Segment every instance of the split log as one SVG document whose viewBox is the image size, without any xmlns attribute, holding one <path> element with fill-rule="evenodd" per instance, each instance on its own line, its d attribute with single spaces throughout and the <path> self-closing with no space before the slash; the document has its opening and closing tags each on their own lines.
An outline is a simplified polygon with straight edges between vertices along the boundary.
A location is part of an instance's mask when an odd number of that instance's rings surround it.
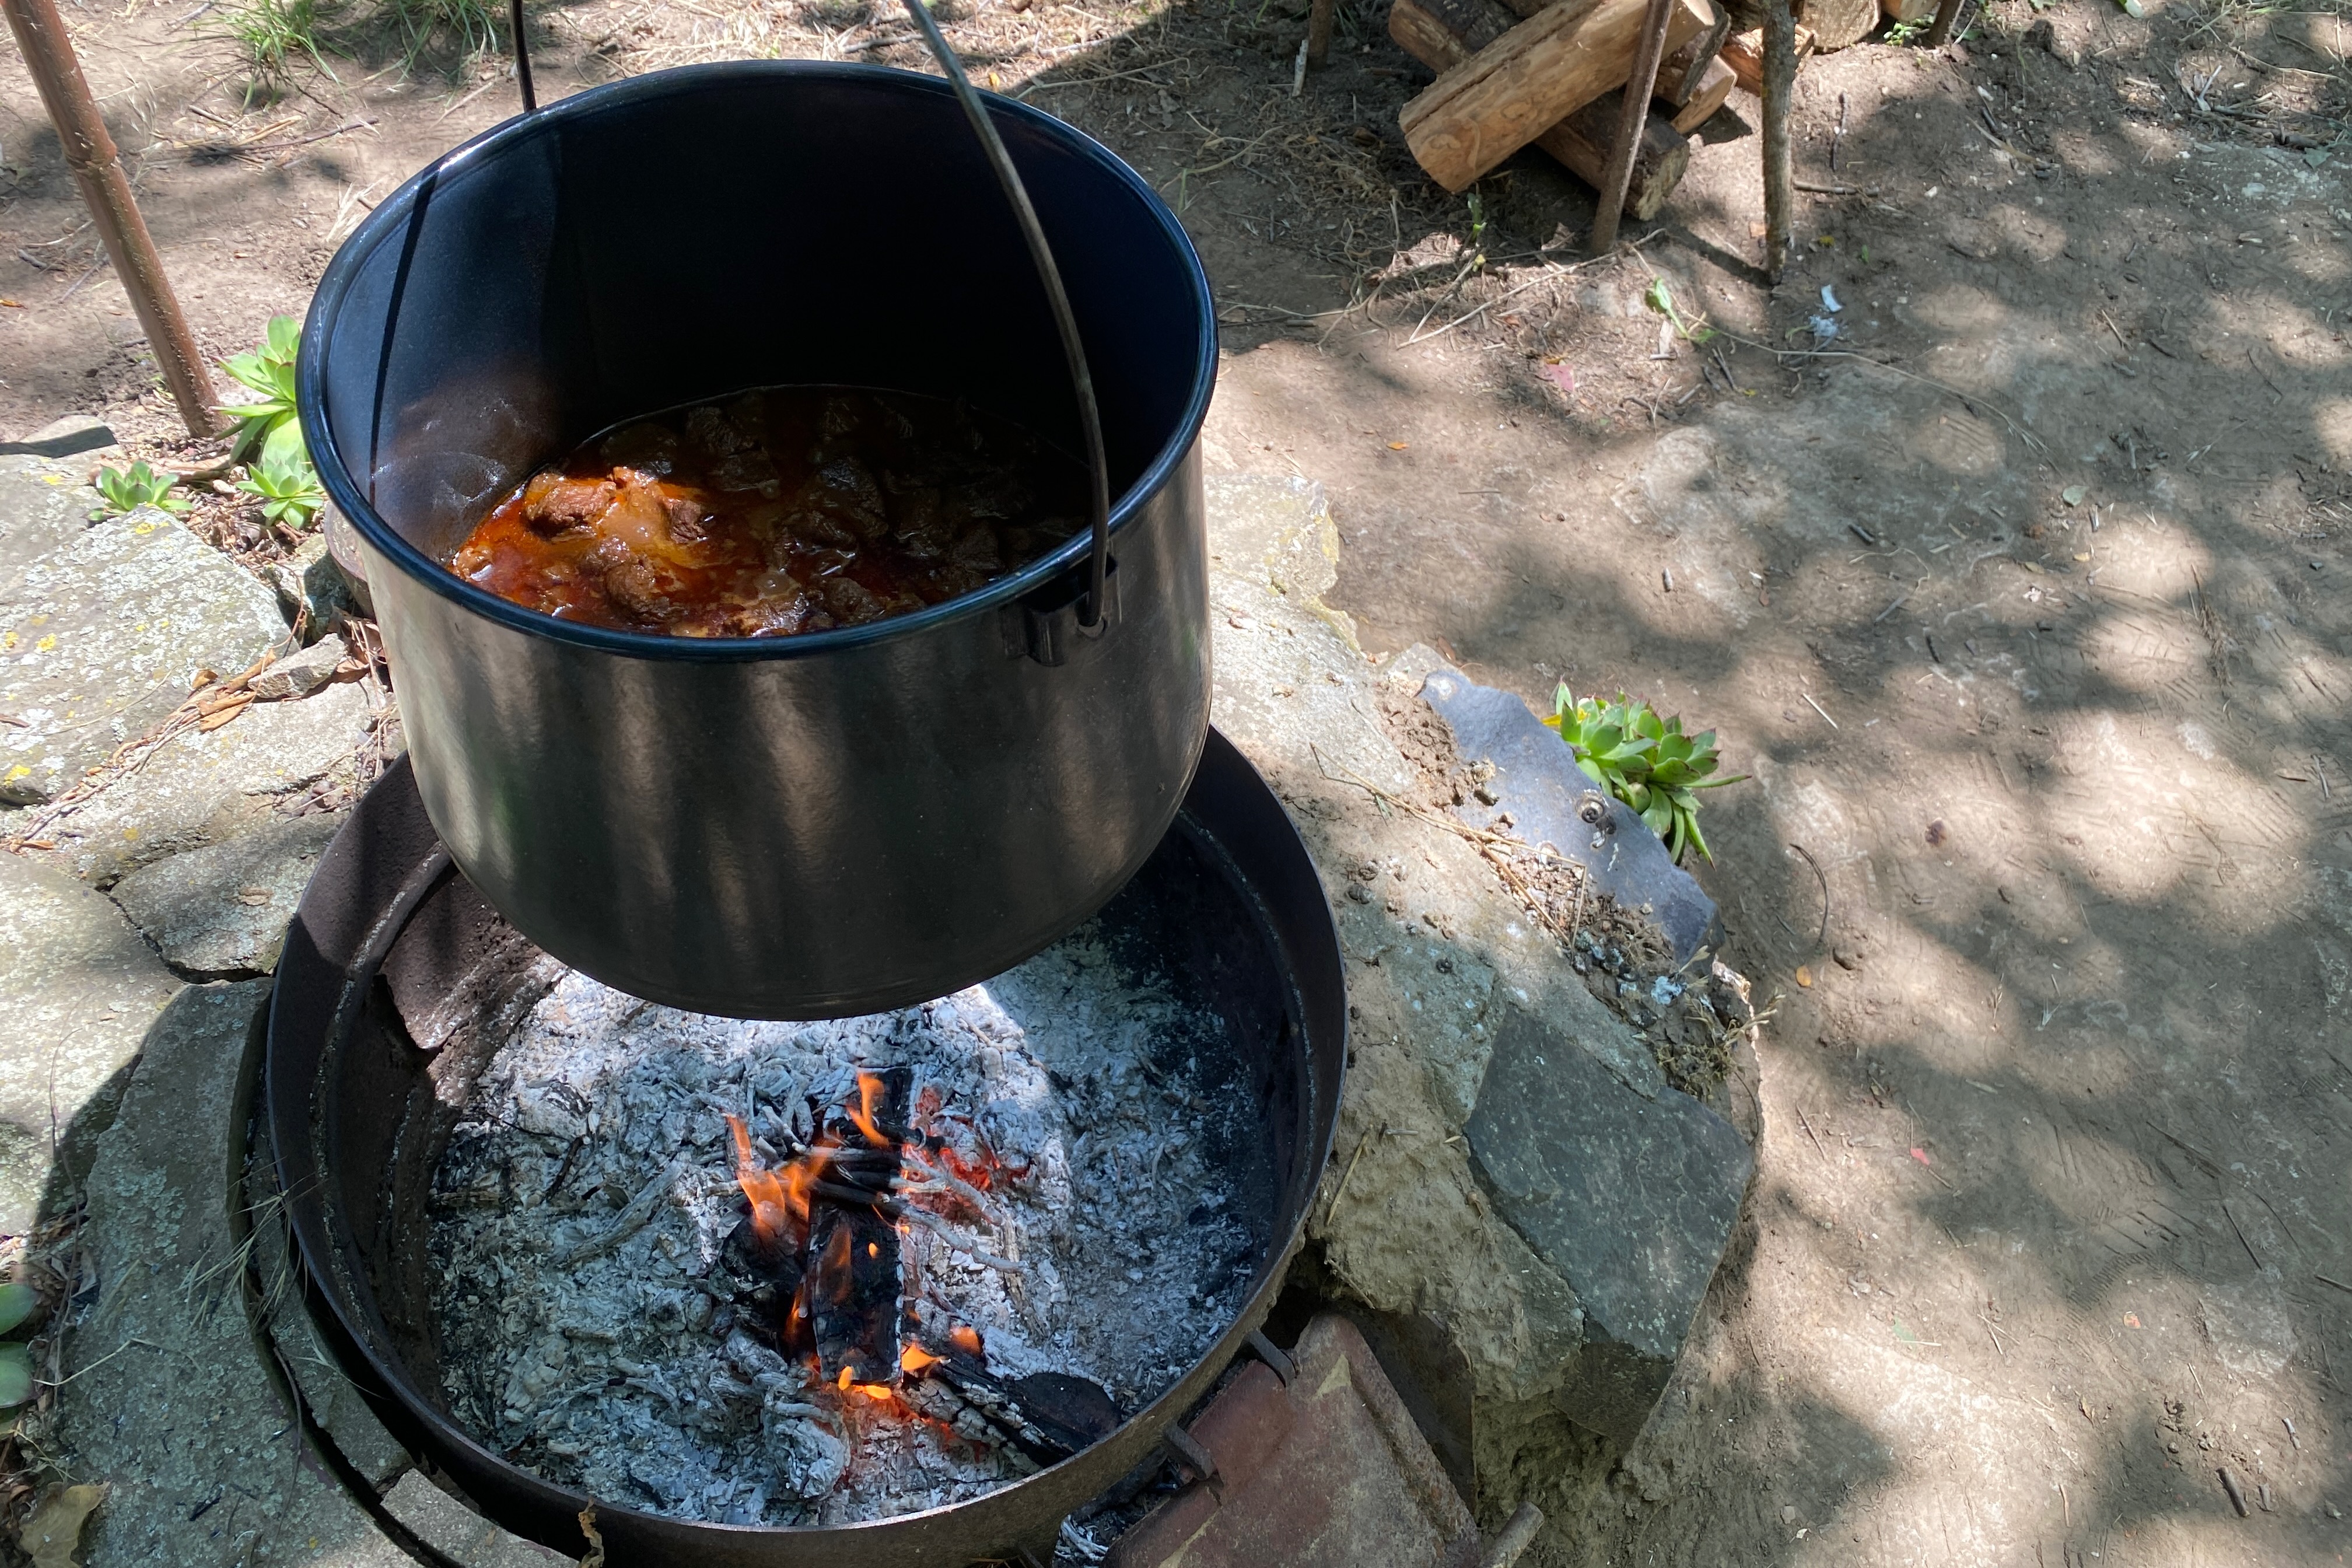
<svg viewBox="0 0 2352 1568">
<path fill-rule="evenodd" d="M 1736 78 L 1730 67 L 1718 58 L 1710 60 L 1703 80 L 1673 119 L 1672 129 L 1686 136 L 1692 134 L 1723 105 L 1736 83 Z"/>
<path fill-rule="evenodd" d="M 1760 98 L 1763 91 L 1763 37 L 1760 27 L 1732 35 L 1724 41 L 1719 57 L 1734 72 L 1737 87 Z M 1800 63 L 1814 50 L 1814 37 L 1807 27 L 1798 25 L 1794 29 L 1794 58 Z"/>
<path fill-rule="evenodd" d="M 1731 26 L 1731 13 L 1722 0 L 1680 0 L 1699 32 L 1678 49 L 1671 49 L 1661 66 L 1654 96 L 1675 108 L 1683 104 L 1698 82 L 1706 64 L 1714 58 Z M 1533 18 L 1547 9 L 1551 0 L 1502 0 L 1520 18 Z M 1483 39 L 1473 46 L 1474 51 L 1492 40 Z"/>
<path fill-rule="evenodd" d="M 1727 8 L 1710 0 L 1685 0 L 1685 5 L 1701 14 L 1701 30 L 1679 48 L 1670 52 L 1660 69 L 1654 95 L 1660 102 L 1680 110 L 1704 84 L 1729 33 L 1731 18 Z"/>
<path fill-rule="evenodd" d="M 1443 74 L 1512 30 L 1511 16 L 1494 0 L 1394 0 L 1390 19 L 1391 35 L 1406 51 Z M 1534 143 L 1598 190 L 1603 176 L 1622 106 L 1622 88 L 1604 93 L 1538 136 Z M 1689 142 L 1654 110 L 1647 120 L 1623 210 L 1642 222 L 1654 216 L 1682 178 L 1689 158 Z"/>
<path fill-rule="evenodd" d="M 1882 10 L 1888 19 L 1898 24 L 1922 21 L 1932 17 L 1937 10 L 1937 0 L 1880 0 Z"/>
<path fill-rule="evenodd" d="M 821 1376 L 826 1381 L 885 1384 L 897 1377 L 899 1369 L 902 1280 L 899 1239 L 895 1221 L 882 1209 L 894 1202 L 877 1192 L 869 1198 L 862 1187 L 836 1181 L 813 1184 L 813 1195 L 821 1200 L 813 1210 L 802 1291 Z M 907 1120 L 912 1077 L 910 1069 L 895 1067 L 877 1075 L 879 1090 L 867 1113 L 887 1140 L 879 1148 L 894 1170 L 898 1156 L 896 1131 Z M 844 1122 L 832 1129 L 846 1146 L 871 1152 L 878 1147 L 854 1124 Z"/>
<path fill-rule="evenodd" d="M 1444 74 L 1406 106 L 1400 119 L 1408 144 L 1425 172 L 1449 191 L 1460 191 L 1568 116 L 1623 82 L 1629 75 L 1647 7 L 1645 0 L 1559 0 L 1538 16 L 1522 23 Z M 1698 28 L 1688 9 L 1678 5 L 1670 20 L 1665 47 L 1671 52 L 1688 43 Z"/>
</svg>

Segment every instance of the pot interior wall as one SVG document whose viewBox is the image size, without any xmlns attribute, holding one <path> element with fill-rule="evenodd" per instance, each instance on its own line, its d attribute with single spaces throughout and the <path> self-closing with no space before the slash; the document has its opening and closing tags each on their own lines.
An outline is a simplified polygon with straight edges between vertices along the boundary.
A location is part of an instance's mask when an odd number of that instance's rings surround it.
<svg viewBox="0 0 2352 1568">
<path fill-rule="evenodd" d="M 305 427 L 332 491 L 341 478 L 405 541 L 437 560 L 454 546 L 489 500 L 532 467 L 619 420 L 759 385 L 840 383 L 959 397 L 1082 453 L 1065 361 L 1024 240 L 945 82 L 907 72 L 811 62 L 740 62 L 664 72 L 601 89 L 495 131 L 429 169 L 362 227 L 323 280 L 305 344 Z M 996 119 L 1048 234 L 1080 324 L 1103 416 L 1115 500 L 1182 439 L 1213 374 L 1214 339 L 1203 282 L 1180 227 L 1130 171 L 1090 140 L 1036 110 L 997 100 Z"/>
</svg>

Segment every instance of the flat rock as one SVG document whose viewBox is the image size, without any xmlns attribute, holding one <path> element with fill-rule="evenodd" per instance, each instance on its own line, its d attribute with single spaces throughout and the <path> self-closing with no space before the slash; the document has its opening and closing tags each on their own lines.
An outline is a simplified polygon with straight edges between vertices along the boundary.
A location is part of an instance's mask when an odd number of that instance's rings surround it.
<svg viewBox="0 0 2352 1568">
<path fill-rule="evenodd" d="M 101 1138 L 87 1186 L 88 1215 L 81 1236 L 101 1283 L 96 1299 L 70 1326 L 56 1429 L 79 1477 L 112 1483 L 112 1492 L 85 1531 L 81 1561 L 89 1568 L 133 1563 L 327 1563 L 343 1568 L 413 1568 L 414 1560 L 392 1543 L 305 1448 L 303 1431 L 266 1369 L 246 1311 L 238 1248 L 230 1230 L 230 1175 L 245 1155 L 239 1098 L 257 1013 L 268 1000 L 266 982 L 187 987 L 156 1022 L 112 1126 Z"/>
<path fill-rule="evenodd" d="M 0 599 L 0 709 L 22 722 L 0 728 L 0 801 L 22 805 L 49 800 L 131 738 L 156 726 L 184 702 L 200 670 L 242 672 L 286 634 L 272 590 L 161 510 L 144 508 L 93 525 L 30 563 Z"/>
<path fill-rule="evenodd" d="M 388 1511 L 428 1546 L 461 1568 L 555 1568 L 575 1561 L 538 1543 L 520 1538 L 484 1519 L 454 1496 L 436 1488 L 414 1469 L 402 1476 L 383 1500 Z"/>
<path fill-rule="evenodd" d="M 1649 1096 L 1631 1091 L 1601 1061 L 1538 1013 L 1506 1005 L 1475 1113 L 1466 1127 L 1469 1147 L 1496 1207 L 1539 1257 L 1576 1285 L 1583 1310 L 1585 1343 L 1571 1377 L 1555 1399 L 1577 1422 L 1622 1439 L 1637 1435 L 1666 1384 L 1697 1307 L 1729 1242 L 1754 1165 L 1749 1147 L 1729 1122 L 1698 1100 L 1666 1087 Z"/>
<path fill-rule="evenodd" d="M 155 750 L 141 766 L 71 808 L 42 830 L 45 841 L 57 846 L 42 858 L 103 889 L 152 861 L 231 839 L 284 816 L 284 809 L 323 785 L 356 778 L 357 756 L 373 718 L 362 687 L 347 683 L 328 686 L 303 700 L 252 704 L 233 721 L 209 732 L 185 730 Z"/>
<path fill-rule="evenodd" d="M 112 1118 L 125 1073 L 149 1028 L 181 985 L 113 904 L 69 876 L 0 852 L 0 1005 L 10 1023 L 0 1047 L 0 1233 L 26 1234 L 54 1183 L 49 1208 L 60 1208 L 89 1167 L 98 1137 Z"/>
<path fill-rule="evenodd" d="M 1454 808 L 1455 814 L 1475 827 L 1498 830 L 1503 816 L 1512 818 L 1507 832 L 1531 844 L 1549 844 L 1587 868 L 1592 887 L 1612 896 L 1621 906 L 1647 913 L 1671 942 L 1678 963 L 1689 964 L 1700 950 L 1720 945 L 1721 931 L 1717 909 L 1691 875 L 1675 863 L 1664 844 L 1631 807 L 1595 786 L 1576 765 L 1573 752 L 1515 694 L 1481 686 L 1447 666 L 1427 675 L 1420 693 L 1446 723 L 1464 763 L 1489 763 L 1496 772 L 1486 786 L 1493 803 L 1472 799 Z"/>
<path fill-rule="evenodd" d="M 271 665 L 250 681 L 247 688 L 258 700 L 272 701 L 307 696 L 331 679 L 348 653 L 342 637 L 331 634 L 299 652 Z"/>
<path fill-rule="evenodd" d="M 319 858 L 342 823 L 340 814 L 268 820 L 232 838 L 171 856 L 123 877 L 111 889 L 116 903 L 171 964 L 184 972 L 226 978 L 273 971 L 289 922 Z"/>
<path fill-rule="evenodd" d="M 0 456 L 0 597 L 12 593 L 26 569 L 36 561 L 68 545 L 88 529 L 91 512 L 100 505 L 100 494 L 86 482 L 89 466 L 37 456 Z"/>
<path fill-rule="evenodd" d="M 1383 715 L 1417 696 L 1445 661 L 1419 647 L 1376 666 L 1359 650 L 1347 619 L 1321 601 L 1336 579 L 1339 543 L 1319 487 L 1303 479 L 1239 476 L 1208 481 L 1215 722 L 1246 753 L 1287 806 L 1321 874 L 1346 956 L 1353 1058 L 1334 1148 L 1309 1230 L 1338 1285 L 1373 1311 L 1435 1323 L 1466 1373 L 1484 1431 L 1543 1431 L 1559 1409 L 1597 1430 L 1615 1429 L 1629 1405 L 1615 1384 L 1594 1376 L 1629 1321 L 1624 1304 L 1641 1282 L 1617 1277 L 1648 1265 L 1625 1254 L 1559 1246 L 1504 1207 L 1491 1175 L 1474 1163 L 1465 1129 L 1493 1089 L 1499 1033 L 1540 1023 L 1543 1063 L 1529 1070 L 1592 1102 L 1588 1114 L 1646 1128 L 1718 1128 L 1690 1114 L 1706 1109 L 1669 1086 L 1651 1044 L 1590 991 L 1554 938 L 1532 921 L 1478 852 L 1468 823 L 1409 806 L 1423 781 Z M 1612 1191 L 1641 1182 L 1643 1148 L 1622 1140 L 1596 1148 L 1592 1181 Z M 1736 1198 L 1747 1182 L 1748 1154 L 1705 1144 Z M 1673 1359 L 1664 1336 L 1633 1342 Z M 1589 1328 L 1587 1294 L 1607 1305 Z"/>
</svg>

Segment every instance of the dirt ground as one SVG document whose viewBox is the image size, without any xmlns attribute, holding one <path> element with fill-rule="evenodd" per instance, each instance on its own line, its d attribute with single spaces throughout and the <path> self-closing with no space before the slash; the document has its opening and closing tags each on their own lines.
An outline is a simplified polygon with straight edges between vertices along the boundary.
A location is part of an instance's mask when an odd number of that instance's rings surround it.
<svg viewBox="0 0 2352 1568">
<path fill-rule="evenodd" d="M 1216 282 L 1229 352 L 1206 445 L 1213 469 L 1307 473 L 1329 487 L 1346 541 L 1336 593 L 1377 654 L 1431 641 L 1481 679 L 1525 692 L 1633 690 L 1722 733 L 1727 762 L 1756 778 L 1710 798 L 1711 889 L 1773 1018 L 1762 1043 L 1768 1122 L 1754 1205 L 1664 1408 L 1604 1482 L 1537 1479 L 1554 1520 L 1531 1563 L 2340 1563 L 2352 1542 L 2352 17 L 2243 3 L 1994 0 L 1956 49 L 1867 44 L 1810 62 L 1799 79 L 1800 257 L 1776 290 L 1761 279 L 1754 100 L 1735 95 L 1667 210 L 1615 258 L 1581 264 L 1590 195 L 1532 153 L 1453 200 L 1412 168 L 1394 116 L 1427 76 L 1386 39 L 1381 9 L 1343 3 L 1333 64 L 1291 93 L 1301 14 L 1286 1 L 1021 8 L 955 0 L 949 31 L 982 73 L 1104 138 L 1180 204 Z M 509 111 L 510 81 L 438 38 L 412 62 L 383 14 L 333 11 L 325 60 L 251 98 L 221 6 L 67 7 L 186 307 L 211 351 L 247 347 L 272 311 L 298 311 L 334 245 L 408 172 Z M 14 54 L 0 65 L 0 435 L 86 409 L 159 443 L 175 427 Z M 599 0 L 534 11 L 544 95 L 688 59 L 784 53 L 913 63 L 906 23 L 885 5 Z M 1701 350 L 1643 304 L 1653 279 L 1722 332 Z"/>
</svg>

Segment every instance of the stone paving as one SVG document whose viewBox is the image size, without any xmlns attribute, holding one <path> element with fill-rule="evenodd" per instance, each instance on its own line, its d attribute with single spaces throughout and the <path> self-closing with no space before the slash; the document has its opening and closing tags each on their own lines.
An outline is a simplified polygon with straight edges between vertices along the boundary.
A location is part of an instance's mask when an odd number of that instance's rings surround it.
<svg viewBox="0 0 2352 1568">
<path fill-rule="evenodd" d="M 399 752 L 397 712 L 377 705 L 322 621 L 350 599 L 319 552 L 262 581 L 154 510 L 92 524 L 70 463 L 0 458 L 0 761 L 16 809 L 0 816 L 0 993 L 16 1022 L 0 1053 L 0 1230 L 16 1234 L 87 1205 L 61 1256 L 76 1281 L 52 1437 L 78 1476 L 116 1485 L 86 1531 L 84 1563 L 408 1562 L 403 1540 L 475 1565 L 555 1560 L 486 1524 L 427 1481 L 350 1393 L 294 1305 L 273 1300 L 265 1333 L 250 1321 L 240 1179 L 256 1020 L 293 905 L 373 760 Z M 1370 789 L 1409 796 L 1414 773 L 1381 723 L 1379 703 L 1452 671 L 1422 648 L 1376 668 L 1320 595 L 1334 582 L 1339 544 L 1318 488 L 1302 479 L 1210 479 L 1217 721 L 1286 799 L 1324 874 L 1348 955 L 1355 1058 L 1337 1148 L 1309 1227 L 1329 1291 L 1360 1310 L 1377 1343 L 1412 1325 L 1469 1378 L 1478 1431 L 1433 1432 L 1433 1442 L 1507 1473 L 1528 1457 L 1511 1436 L 1545 1410 L 1619 1436 L 1639 1426 L 1664 1378 L 1745 1194 L 1753 1118 L 1667 1088 L 1628 1022 L 1596 999 L 1463 837 L 1391 808 Z M 239 675 L 276 655 L 255 702 L 208 729 L 181 707 L 201 674 Z M 1633 1183 L 1645 1195 L 1638 1216 L 1597 1219 L 1591 1202 Z M 265 1202 L 251 1241 L 267 1279 L 285 1274 Z"/>
</svg>

